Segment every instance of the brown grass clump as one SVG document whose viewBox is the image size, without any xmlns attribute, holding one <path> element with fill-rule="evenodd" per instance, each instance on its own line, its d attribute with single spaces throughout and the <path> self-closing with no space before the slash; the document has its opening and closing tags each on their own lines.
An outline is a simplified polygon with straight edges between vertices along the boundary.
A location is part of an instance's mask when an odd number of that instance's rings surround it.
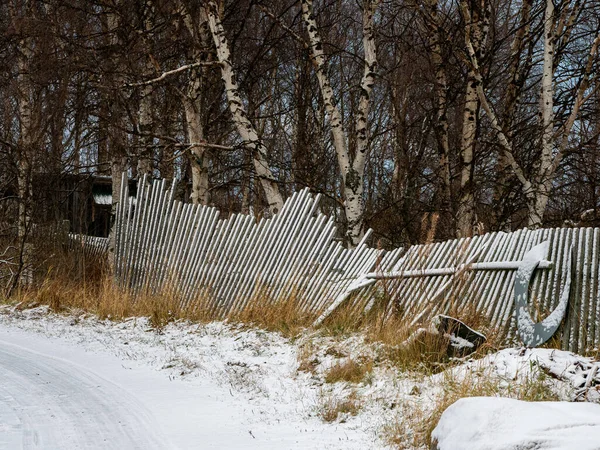
<svg viewBox="0 0 600 450">
<path fill-rule="evenodd" d="M 320 327 L 321 334 L 336 337 L 341 337 L 350 335 L 364 329 L 369 321 L 367 317 L 356 311 L 352 306 L 350 302 L 346 302 L 327 317 Z"/>
<path fill-rule="evenodd" d="M 241 312 L 229 315 L 229 319 L 243 323 L 250 324 L 269 331 L 275 331 L 280 333 L 285 336 L 294 338 L 311 325 L 316 317 L 302 312 L 300 307 L 302 299 L 300 295 L 293 291 L 290 295 L 285 298 L 272 299 L 267 293 L 266 289 L 259 289 L 255 295 L 248 301 L 247 305 Z"/>
<path fill-rule="evenodd" d="M 171 290 L 165 289 L 165 293 L 140 293 L 134 297 L 130 292 L 119 289 L 113 284 L 111 279 L 106 278 L 99 283 L 92 283 L 88 284 L 77 281 L 72 282 L 60 278 L 48 277 L 39 287 L 18 291 L 7 301 L 18 304 L 20 308 L 34 307 L 41 305 L 48 305 L 52 311 L 59 313 L 77 309 L 95 314 L 102 319 L 120 320 L 134 316 L 143 316 L 148 317 L 152 326 L 160 330 L 173 320 L 184 319 L 199 321 L 205 319 L 201 314 L 190 309 L 184 310 L 179 299 Z"/>
<path fill-rule="evenodd" d="M 315 355 L 317 347 L 313 341 L 309 340 L 301 345 L 299 348 L 297 356 L 298 364 L 298 371 L 306 372 L 315 374 L 316 369 L 320 362 L 317 356 Z"/>
<path fill-rule="evenodd" d="M 423 333 L 416 339 L 411 339 L 408 343 L 388 348 L 385 355 L 390 362 L 404 371 L 418 372 L 427 375 L 437 373 L 449 367 L 450 359 L 448 348 L 449 342 L 443 336 L 429 333 Z"/>
<path fill-rule="evenodd" d="M 325 376 L 325 383 L 334 383 L 342 381 L 353 383 L 359 383 L 373 370 L 373 364 L 372 360 L 368 359 L 359 360 L 359 361 L 349 358 L 335 364 L 326 371 Z"/>
<path fill-rule="evenodd" d="M 349 396 L 342 399 L 336 398 L 333 394 L 327 395 L 322 395 L 321 398 L 318 413 L 322 420 L 329 423 L 336 421 L 341 416 L 348 415 L 353 416 L 357 415 L 361 408 L 362 407 L 357 395 L 356 391 L 352 391 Z M 343 422 L 346 419 L 342 419 Z"/>
<path fill-rule="evenodd" d="M 373 317 L 366 330 L 368 342 L 378 342 L 384 344 L 382 358 L 403 370 L 423 373 L 427 375 L 440 372 L 460 362 L 451 357 L 448 339 L 442 335 L 432 333 L 425 329 L 410 325 L 406 318 L 395 315 L 388 317 L 379 313 Z M 483 333 L 488 340 L 474 353 L 468 357 L 477 359 L 501 348 L 502 336 L 501 331 L 492 327 L 485 315 L 472 306 L 450 311 L 448 315 L 456 318 L 475 330 Z M 423 323 L 427 324 L 430 319 L 426 319 Z"/>
</svg>

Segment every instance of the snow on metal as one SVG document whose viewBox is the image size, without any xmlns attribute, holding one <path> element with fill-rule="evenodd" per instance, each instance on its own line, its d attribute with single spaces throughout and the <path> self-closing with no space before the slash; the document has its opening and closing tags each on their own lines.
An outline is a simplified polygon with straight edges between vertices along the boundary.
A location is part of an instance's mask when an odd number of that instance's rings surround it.
<svg viewBox="0 0 600 450">
<path fill-rule="evenodd" d="M 562 347 L 575 352 L 600 348 L 600 270 L 600 228 L 556 228 L 552 229 L 529 230 L 525 229 L 510 233 L 496 232 L 474 237 L 411 247 L 390 272 L 409 275 L 400 277 L 382 273 L 361 274 L 366 286 L 369 279 L 378 279 L 376 284 L 362 289 L 349 300 L 357 310 L 368 309 L 379 303 L 414 324 L 436 314 L 481 314 L 488 318 L 492 327 L 497 327 L 510 339 L 516 338 L 514 292 L 516 271 L 527 252 L 543 241 L 548 241 L 548 254 L 536 271 L 530 285 L 531 311 L 540 311 L 540 320 L 560 305 L 561 295 L 570 279 L 570 298 L 562 333 Z M 572 249 L 572 268 L 569 263 Z"/>
<path fill-rule="evenodd" d="M 316 315 L 328 307 L 359 275 L 373 270 L 376 265 L 387 271 L 392 270 L 401 255 L 400 249 L 389 252 L 368 247 L 365 243 L 370 231 L 355 249 L 349 251 L 336 241 L 333 220 L 318 212 L 319 196 L 314 197 L 305 189 L 292 195 L 274 217 L 257 221 L 251 216 L 236 214 L 220 220 L 218 210 L 208 206 L 185 204 L 174 199 L 174 185 L 168 188 L 165 180 L 149 182 L 144 179 L 139 186 L 135 205 L 129 198 L 127 183 L 123 182 L 114 226 L 115 240 L 114 268 L 116 282 L 122 287 L 133 291 L 160 292 L 169 291 L 180 298 L 183 307 L 199 309 L 218 317 L 226 317 L 240 312 L 259 299 L 270 302 L 294 300 L 304 313 Z"/>
<path fill-rule="evenodd" d="M 565 284 L 560 295 L 560 300 L 556 309 L 540 322 L 536 322 L 531 316 L 529 300 L 529 285 L 535 271 L 548 252 L 548 240 L 534 247 L 526 253 L 518 269 L 515 280 L 514 293 L 517 326 L 520 339 L 526 347 L 536 347 L 547 341 L 555 334 L 564 318 L 567 310 L 570 294 L 571 275 L 570 270 L 573 262 L 569 259 L 565 266 Z M 568 251 L 569 256 L 573 253 Z"/>
</svg>

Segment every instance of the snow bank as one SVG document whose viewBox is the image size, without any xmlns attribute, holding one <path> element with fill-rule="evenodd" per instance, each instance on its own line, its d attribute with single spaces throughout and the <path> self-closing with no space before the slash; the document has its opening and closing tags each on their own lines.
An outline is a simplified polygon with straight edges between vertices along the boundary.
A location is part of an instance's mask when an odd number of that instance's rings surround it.
<svg viewBox="0 0 600 450">
<path fill-rule="evenodd" d="M 588 403 L 548 402 L 527 402 L 505 398 L 484 397 L 462 398 L 445 410 L 431 437 L 437 441 L 437 450 L 520 450 L 524 449 L 589 450 L 600 448 L 600 405 Z"/>
</svg>

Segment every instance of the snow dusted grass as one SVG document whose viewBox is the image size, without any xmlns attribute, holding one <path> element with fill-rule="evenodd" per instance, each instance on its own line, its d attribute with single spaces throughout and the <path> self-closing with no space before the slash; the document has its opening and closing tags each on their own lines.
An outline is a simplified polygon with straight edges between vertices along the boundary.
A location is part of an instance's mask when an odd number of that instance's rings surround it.
<svg viewBox="0 0 600 450">
<path fill-rule="evenodd" d="M 360 383 L 367 375 L 371 373 L 373 366 L 372 360 L 366 358 L 362 358 L 359 360 L 355 360 L 351 358 L 346 359 L 337 362 L 326 371 L 324 381 L 327 383 L 335 383 L 341 381 L 351 383 Z"/>
<path fill-rule="evenodd" d="M 547 376 L 532 360 L 528 363 L 525 358 L 520 361 L 519 368 L 508 376 L 501 368 L 504 358 L 509 359 L 516 356 L 500 352 L 478 361 L 472 361 L 427 378 L 413 392 L 414 396 L 403 403 L 402 412 L 398 419 L 384 428 L 384 435 L 387 442 L 399 448 L 428 448 L 432 445 L 431 434 L 444 411 L 460 398 L 484 396 L 493 397 L 506 397 L 530 401 L 547 401 L 560 400 L 559 394 L 560 386 Z"/>
<path fill-rule="evenodd" d="M 352 390 L 346 397 L 340 398 L 332 394 L 322 394 L 319 407 L 319 416 L 326 422 L 332 422 L 337 421 L 341 416 L 345 422 L 347 417 L 356 416 L 359 412 L 362 406 L 356 391 Z"/>
<path fill-rule="evenodd" d="M 305 327 L 313 319 L 299 316 L 293 296 L 288 302 L 274 303 L 267 299 L 258 299 L 253 307 L 227 321 L 210 321 L 210 317 L 198 311 L 191 315 L 180 310 L 168 296 L 130 298 L 107 285 L 86 288 L 47 283 L 35 292 L 24 293 L 17 297 L 19 304 L 1 308 L 0 324 L 42 334 L 52 339 L 66 339 L 93 352 L 112 352 L 124 361 L 148 365 L 169 377 L 189 381 L 191 389 L 209 380 L 242 405 L 249 430 L 256 434 L 280 423 L 291 423 L 300 434 L 304 425 L 324 436 L 333 436 L 313 448 L 388 448 L 411 449 L 430 448 L 432 432 L 444 410 L 460 398 L 479 396 L 500 396 L 530 401 L 569 400 L 573 393 L 572 385 L 547 374 L 565 373 L 583 357 L 549 349 L 530 350 L 508 349 L 497 351 L 492 332 L 478 315 L 465 312 L 455 314 L 473 328 L 482 329 L 493 338 L 470 360 L 449 358 L 445 342 L 432 336 L 402 345 L 414 330 L 397 320 L 382 321 L 383 315 L 376 311 L 364 318 L 343 310 L 335 314 L 317 331 Z"/>
</svg>

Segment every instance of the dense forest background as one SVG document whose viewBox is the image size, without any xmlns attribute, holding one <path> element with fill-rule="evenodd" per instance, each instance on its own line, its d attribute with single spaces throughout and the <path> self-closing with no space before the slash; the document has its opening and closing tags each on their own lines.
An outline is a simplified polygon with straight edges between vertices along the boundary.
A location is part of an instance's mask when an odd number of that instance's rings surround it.
<svg viewBox="0 0 600 450">
<path fill-rule="evenodd" d="M 182 179 L 181 197 L 192 202 L 214 205 L 225 211 L 271 216 L 292 193 L 305 187 L 324 196 L 322 208 L 339 222 L 343 240 L 354 245 L 369 226 L 375 230 L 374 238 L 386 247 L 522 227 L 594 225 L 600 217 L 600 163 L 599 144 L 600 122 L 599 60 L 600 2 L 589 0 L 343 0 L 136 1 L 114 0 L 5 0 L 0 5 L 0 235 L 24 238 L 34 223 L 63 219 L 65 194 L 51 192 L 75 188 L 77 180 L 113 174 L 113 200 L 119 191 L 120 173 Z"/>
</svg>

